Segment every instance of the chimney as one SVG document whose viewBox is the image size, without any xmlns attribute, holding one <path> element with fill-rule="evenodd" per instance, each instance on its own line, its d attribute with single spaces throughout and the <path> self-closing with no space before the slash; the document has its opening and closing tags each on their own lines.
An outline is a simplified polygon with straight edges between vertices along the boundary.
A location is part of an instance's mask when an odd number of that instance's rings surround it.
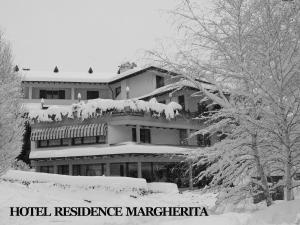
<svg viewBox="0 0 300 225">
<path fill-rule="evenodd" d="M 58 67 L 56 66 L 55 65 L 54 72 L 54 73 L 58 73 L 59 71 Z"/>
<path fill-rule="evenodd" d="M 18 65 L 16 65 L 13 70 L 14 72 L 18 72 L 19 70 L 19 69 Z"/>
<path fill-rule="evenodd" d="M 92 74 L 93 72 L 92 68 L 90 67 L 88 71 L 88 73 Z"/>
</svg>

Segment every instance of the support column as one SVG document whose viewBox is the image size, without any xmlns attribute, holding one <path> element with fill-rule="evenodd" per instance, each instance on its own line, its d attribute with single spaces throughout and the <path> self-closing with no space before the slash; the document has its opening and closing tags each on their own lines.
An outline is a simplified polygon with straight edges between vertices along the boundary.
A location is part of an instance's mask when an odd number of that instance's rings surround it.
<svg viewBox="0 0 300 225">
<path fill-rule="evenodd" d="M 138 178 L 142 178 L 142 162 L 139 161 L 138 164 Z"/>
<path fill-rule="evenodd" d="M 58 174 L 58 166 L 57 165 L 53 165 L 54 167 L 54 174 Z"/>
<path fill-rule="evenodd" d="M 191 133 L 191 130 L 189 129 L 186 130 L 187 134 L 187 139 L 188 137 L 187 141 L 187 145 L 191 145 L 191 139 L 189 137 Z"/>
<path fill-rule="evenodd" d="M 71 175 L 72 177 L 73 173 L 72 168 L 72 164 L 70 162 L 69 164 L 69 175 Z"/>
<path fill-rule="evenodd" d="M 192 190 L 193 190 L 193 183 L 192 168 L 192 164 L 190 161 L 189 166 L 189 189 Z"/>
<path fill-rule="evenodd" d="M 140 143 L 140 125 L 136 125 L 136 143 Z"/>
<path fill-rule="evenodd" d="M 33 87 L 29 86 L 29 91 L 28 98 L 31 99 L 32 99 L 32 88 Z"/>
<path fill-rule="evenodd" d="M 71 89 L 71 100 L 75 100 L 75 88 L 73 86 Z"/>
<path fill-rule="evenodd" d="M 110 176 L 110 163 L 106 163 L 106 167 L 105 176 Z"/>
</svg>

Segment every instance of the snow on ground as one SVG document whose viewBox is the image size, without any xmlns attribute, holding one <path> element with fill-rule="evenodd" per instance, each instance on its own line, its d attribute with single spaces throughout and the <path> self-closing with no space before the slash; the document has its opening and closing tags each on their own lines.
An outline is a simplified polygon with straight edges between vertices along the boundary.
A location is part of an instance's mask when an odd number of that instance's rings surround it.
<svg viewBox="0 0 300 225">
<path fill-rule="evenodd" d="M 11 224 L 22 225 L 46 225 L 53 224 L 60 225 L 65 224 L 79 225 L 124 224 L 133 225 L 137 224 L 152 225 L 194 225 L 198 224 L 205 225 L 228 225 L 264 225 L 271 224 L 300 225 L 300 200 L 296 200 L 291 202 L 280 202 L 271 207 L 262 209 L 256 212 L 251 213 L 247 212 L 230 212 L 217 215 L 212 210 L 215 200 L 215 194 L 207 193 L 205 194 L 198 190 L 192 191 L 186 191 L 182 193 L 171 192 L 167 193 L 148 193 L 144 194 L 133 192 L 117 192 L 111 189 L 107 190 L 96 188 L 92 189 L 88 189 L 73 185 L 67 187 L 56 185 L 52 182 L 32 183 L 25 185 L 17 181 L 6 181 L 2 179 L 0 183 L 0 225 L 7 225 Z M 50 209 L 56 206 L 73 206 L 90 207 L 94 206 L 98 207 L 113 206 L 149 206 L 153 207 L 158 206 L 186 206 L 184 207 L 193 206 L 206 206 L 210 216 L 206 217 L 124 217 L 29 217 L 9 217 L 9 206 L 46 206 Z M 15 178 L 26 174 L 17 172 L 9 172 L 6 178 L 11 177 L 15 174 Z M 58 175 L 52 175 L 58 177 L 62 177 L 65 179 L 52 177 L 53 180 L 64 180 L 68 183 L 69 177 Z M 32 177 L 27 176 L 27 180 L 32 180 L 33 176 L 42 177 L 44 176 L 31 174 Z M 119 179 L 125 182 L 122 178 L 113 178 L 112 180 Z M 74 179 L 81 179 L 82 177 L 71 178 Z M 91 182 L 88 178 L 85 183 Z"/>
</svg>

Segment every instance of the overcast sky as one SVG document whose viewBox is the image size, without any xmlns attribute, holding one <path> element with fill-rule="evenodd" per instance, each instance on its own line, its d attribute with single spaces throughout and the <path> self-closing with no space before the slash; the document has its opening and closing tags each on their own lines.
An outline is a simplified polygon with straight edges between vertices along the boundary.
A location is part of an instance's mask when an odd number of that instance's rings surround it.
<svg viewBox="0 0 300 225">
<path fill-rule="evenodd" d="M 125 61 L 137 61 L 143 55 L 143 51 L 155 48 L 158 40 L 174 36 L 175 31 L 171 24 L 171 20 L 165 11 L 173 9 L 179 2 L 178 0 L 0 0 L 0 28 L 11 43 L 13 51 L 15 63 L 23 67 L 28 67 L 34 70 L 53 70 L 56 64 L 62 71 L 87 71 L 90 65 L 96 72 L 116 72 L 119 64 Z M 204 6 L 210 0 L 199 0 Z"/>
</svg>

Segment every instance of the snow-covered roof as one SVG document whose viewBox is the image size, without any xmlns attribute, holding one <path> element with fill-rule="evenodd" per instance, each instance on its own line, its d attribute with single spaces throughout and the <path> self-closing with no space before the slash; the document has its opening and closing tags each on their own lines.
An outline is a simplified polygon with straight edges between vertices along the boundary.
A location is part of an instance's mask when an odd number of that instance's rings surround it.
<svg viewBox="0 0 300 225">
<path fill-rule="evenodd" d="M 61 147 L 49 148 L 38 151 L 31 151 L 30 155 L 30 159 L 56 158 L 69 157 L 92 156 L 110 155 L 125 154 L 181 154 L 187 154 L 192 150 L 187 148 L 182 147 L 159 145 L 147 145 L 137 144 L 129 142 L 130 143 L 125 143 L 120 145 L 114 146 L 106 146 L 104 147 L 100 145 L 73 146 L 69 147 Z"/>
<path fill-rule="evenodd" d="M 30 82 L 38 81 L 43 82 L 41 81 L 64 82 L 70 82 L 93 83 L 105 83 L 116 82 L 131 76 L 137 75 L 144 72 L 148 70 L 155 70 L 166 73 L 175 74 L 168 71 L 157 67 L 151 66 L 146 67 L 136 67 L 132 69 L 126 71 L 119 74 L 106 72 L 107 73 L 99 73 L 95 72 L 91 73 L 85 72 L 68 72 L 60 71 L 56 73 L 52 71 L 21 71 L 20 74 L 22 75 L 23 81 L 32 81 Z"/>
<path fill-rule="evenodd" d="M 160 95 L 166 93 L 174 91 L 182 90 L 181 89 L 186 87 L 190 88 L 194 88 L 199 89 L 194 83 L 188 80 L 184 80 L 184 79 L 177 82 L 172 83 L 156 89 L 152 92 L 142 96 L 137 99 L 143 99 Z M 211 90 L 213 89 L 213 85 L 204 82 L 200 82 L 203 88 L 208 89 L 206 90 Z"/>
<path fill-rule="evenodd" d="M 60 71 L 56 73 L 55 72 L 39 71 L 22 71 L 21 74 L 23 77 L 23 81 L 42 81 L 63 82 L 74 82 L 95 83 L 106 83 L 110 81 L 115 75 L 114 73 L 102 73 L 74 72 L 62 72 Z"/>
</svg>

